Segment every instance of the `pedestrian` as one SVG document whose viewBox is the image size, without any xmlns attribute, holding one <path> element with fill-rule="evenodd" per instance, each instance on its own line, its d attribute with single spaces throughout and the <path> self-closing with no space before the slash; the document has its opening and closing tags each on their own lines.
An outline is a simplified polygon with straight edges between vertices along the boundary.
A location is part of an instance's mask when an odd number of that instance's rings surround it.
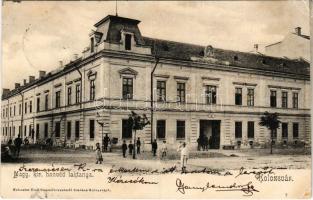
<svg viewBox="0 0 313 200">
<path fill-rule="evenodd" d="M 21 138 L 20 139 L 20 134 L 18 134 L 18 137 L 14 140 L 14 144 L 16 149 L 16 157 L 20 157 L 19 156 L 21 145 L 23 142 Z"/>
<path fill-rule="evenodd" d="M 134 145 L 133 147 L 133 145 L 131 139 L 128 146 L 129 152 L 129 154 L 132 155 Z"/>
<path fill-rule="evenodd" d="M 140 138 L 139 136 L 136 143 L 137 149 L 137 154 L 140 154 L 140 150 L 141 144 Z"/>
<path fill-rule="evenodd" d="M 152 146 L 153 156 L 156 156 L 157 149 L 158 147 L 156 139 L 152 142 Z"/>
<path fill-rule="evenodd" d="M 124 139 L 122 146 L 123 157 L 125 158 L 126 157 L 127 145 L 125 140 Z"/>
<path fill-rule="evenodd" d="M 100 144 L 98 143 L 96 143 L 96 164 L 102 164 L 103 159 L 101 151 Z"/>
<path fill-rule="evenodd" d="M 29 143 L 29 141 L 27 137 L 25 137 L 24 142 L 25 145 L 28 145 Z"/>
<path fill-rule="evenodd" d="M 107 151 L 108 150 L 108 146 L 110 139 L 108 136 L 108 135 L 107 133 L 103 139 L 104 151 Z"/>
<path fill-rule="evenodd" d="M 187 161 L 189 157 L 189 153 L 186 143 L 184 142 L 180 148 L 181 154 L 181 158 L 180 162 L 181 162 L 182 173 L 186 172 Z"/>
<path fill-rule="evenodd" d="M 161 157 L 162 159 L 166 157 L 167 153 L 167 149 L 166 142 L 164 139 L 161 149 L 162 155 L 161 153 L 162 156 Z"/>
<path fill-rule="evenodd" d="M 197 142 L 198 146 L 197 144 L 197 150 L 200 151 L 201 149 L 201 142 L 200 135 L 198 139 L 197 138 Z"/>
<path fill-rule="evenodd" d="M 209 147 L 208 148 L 209 144 L 209 140 L 207 136 L 205 136 L 204 139 L 204 150 L 206 150 L 207 151 Z M 211 136 L 210 135 L 210 137 L 211 137 Z"/>
</svg>

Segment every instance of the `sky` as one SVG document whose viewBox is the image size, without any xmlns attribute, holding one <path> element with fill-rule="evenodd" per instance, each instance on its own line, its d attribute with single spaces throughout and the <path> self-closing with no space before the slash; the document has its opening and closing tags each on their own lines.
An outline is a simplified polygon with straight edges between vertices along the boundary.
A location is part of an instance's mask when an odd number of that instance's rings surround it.
<svg viewBox="0 0 313 200">
<path fill-rule="evenodd" d="M 301 26 L 303 34 L 309 35 L 309 2 L 304 0 L 296 1 L 208 1 L 190 2 L 186 1 L 178 2 L 150 2 L 146 1 L 142 2 L 128 1 L 117 2 L 117 10 L 119 16 L 137 19 L 141 21 L 139 27 L 142 35 L 155 38 L 204 45 L 210 45 L 214 47 L 247 52 L 253 50 L 253 45 L 258 43 L 261 49 L 266 45 L 282 40 L 286 34 L 293 32 L 295 27 Z M 3 2 L 2 13 L 2 88 L 14 89 L 14 83 L 21 83 L 30 76 L 38 77 L 39 70 L 51 71 L 57 68 L 61 59 L 65 65 L 76 54 L 80 55 L 84 48 L 88 46 L 90 33 L 94 24 L 109 14 L 116 15 L 116 1 L 66 1 L 60 2 L 46 1 L 42 2 L 36 1 L 22 1 L 21 3 Z"/>
</svg>

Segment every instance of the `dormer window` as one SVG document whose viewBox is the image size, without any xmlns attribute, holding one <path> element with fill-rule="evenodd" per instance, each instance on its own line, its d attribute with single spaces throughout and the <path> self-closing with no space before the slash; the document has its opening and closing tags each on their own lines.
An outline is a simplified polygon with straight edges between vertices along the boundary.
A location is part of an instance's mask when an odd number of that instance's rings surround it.
<svg viewBox="0 0 313 200">
<path fill-rule="evenodd" d="M 94 38 L 92 37 L 90 41 L 90 50 L 92 54 L 94 51 Z"/>
<path fill-rule="evenodd" d="M 125 44 L 125 50 L 131 50 L 131 43 L 132 35 L 130 34 L 125 34 L 125 41 L 124 46 Z"/>
</svg>

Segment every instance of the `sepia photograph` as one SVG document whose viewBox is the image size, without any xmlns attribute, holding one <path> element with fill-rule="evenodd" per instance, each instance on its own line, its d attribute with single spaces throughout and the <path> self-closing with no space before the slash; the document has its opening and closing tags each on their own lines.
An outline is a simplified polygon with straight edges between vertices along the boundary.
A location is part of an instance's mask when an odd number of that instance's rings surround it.
<svg viewBox="0 0 313 200">
<path fill-rule="evenodd" d="M 1 106 L 1 198 L 80 198 L 159 199 L 172 198 L 205 199 L 254 198 L 258 199 L 311 198 L 311 117 L 312 89 L 310 80 L 311 46 L 310 35 L 313 24 L 311 20 L 313 15 L 312 0 L 264 1 L 55 1 L 2 1 Z"/>
</svg>

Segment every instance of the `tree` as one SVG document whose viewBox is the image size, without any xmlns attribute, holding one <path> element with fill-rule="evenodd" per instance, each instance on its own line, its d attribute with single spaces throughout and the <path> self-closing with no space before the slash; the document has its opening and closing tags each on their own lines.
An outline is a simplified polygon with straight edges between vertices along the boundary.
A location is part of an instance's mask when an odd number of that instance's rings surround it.
<svg viewBox="0 0 313 200">
<path fill-rule="evenodd" d="M 273 113 L 265 112 L 263 116 L 262 115 L 259 124 L 261 126 L 263 126 L 270 130 L 271 138 L 271 149 L 270 153 L 272 154 L 273 139 L 274 135 L 274 131 L 278 128 L 279 128 L 281 121 L 280 121 L 277 113 Z"/>
<path fill-rule="evenodd" d="M 148 119 L 144 113 L 142 116 L 141 116 L 136 113 L 133 111 L 131 111 L 131 115 L 130 113 L 128 120 L 129 127 L 131 127 L 134 132 L 134 147 L 136 147 L 136 132 L 137 130 L 141 130 L 147 125 L 151 123 L 148 120 Z M 136 148 L 134 148 L 133 155 L 133 159 L 137 158 L 136 157 Z"/>
</svg>

